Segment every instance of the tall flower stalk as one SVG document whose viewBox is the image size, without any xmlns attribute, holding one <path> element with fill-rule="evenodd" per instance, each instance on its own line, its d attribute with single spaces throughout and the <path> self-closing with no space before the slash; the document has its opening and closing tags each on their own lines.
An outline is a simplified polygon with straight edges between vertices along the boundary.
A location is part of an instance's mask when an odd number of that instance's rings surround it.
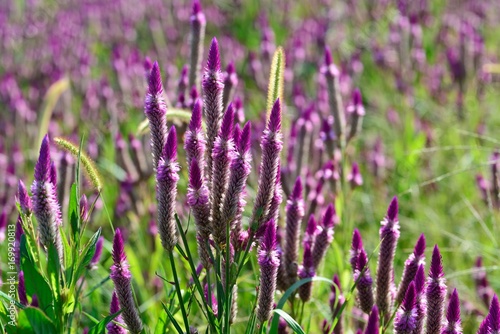
<svg viewBox="0 0 500 334">
<path fill-rule="evenodd" d="M 433 251 L 429 274 L 427 281 L 426 296 L 427 303 L 426 324 L 426 333 L 431 334 L 439 334 L 441 333 L 443 318 L 444 302 L 446 295 L 446 287 L 441 256 L 438 246 L 436 245 Z"/>
</svg>

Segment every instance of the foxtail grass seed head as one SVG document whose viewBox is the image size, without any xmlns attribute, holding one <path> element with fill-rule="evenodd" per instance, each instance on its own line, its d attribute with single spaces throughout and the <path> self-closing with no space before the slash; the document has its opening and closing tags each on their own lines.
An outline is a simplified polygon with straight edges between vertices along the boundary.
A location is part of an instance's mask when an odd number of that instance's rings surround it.
<svg viewBox="0 0 500 334">
<path fill-rule="evenodd" d="M 149 121 L 150 132 L 151 136 L 151 147 L 153 158 L 153 165 L 155 170 L 157 169 L 167 137 L 167 128 L 166 119 L 167 107 L 165 101 L 162 83 L 160 69 L 157 61 L 153 65 L 149 78 L 148 89 L 145 100 L 145 107 L 144 112 Z"/>
<path fill-rule="evenodd" d="M 276 234 L 276 222 L 272 221 L 267 222 L 261 245 L 260 246 L 258 252 L 258 262 L 260 269 L 260 280 L 257 304 L 257 319 L 262 323 L 270 319 L 274 305 L 274 296 L 276 288 L 276 284 L 277 272 L 279 264 L 279 260 L 276 247 L 277 247 Z"/>
<path fill-rule="evenodd" d="M 123 321 L 121 314 L 116 317 L 110 322 L 106 325 L 106 328 L 108 332 L 108 334 L 126 334 L 126 330 L 122 326 L 118 325 L 124 322 Z M 112 315 L 120 311 L 120 306 L 116 291 L 113 291 L 110 307 L 110 315 Z"/>
<path fill-rule="evenodd" d="M 123 310 L 122 315 L 124 321 L 129 331 L 134 334 L 142 332 L 143 326 L 138 310 L 135 305 L 131 283 L 131 274 L 124 249 L 124 241 L 120 229 L 116 229 L 113 244 L 112 256 L 113 260 L 110 277 L 114 284 L 120 307 Z"/>
<path fill-rule="evenodd" d="M 389 313 L 392 301 L 392 295 L 391 290 L 393 287 L 394 270 L 393 265 L 397 242 L 400 236 L 398 214 L 398 202 L 396 197 L 394 197 L 389 206 L 386 217 L 384 219 L 381 223 L 381 227 L 379 232 L 381 241 L 377 269 L 376 294 L 376 303 L 382 316 L 383 316 L 386 321 L 390 315 Z"/>
<path fill-rule="evenodd" d="M 179 165 L 177 162 L 177 136 L 175 127 L 173 125 L 169 132 L 162 155 L 158 165 L 156 180 L 157 184 L 158 218 L 158 225 L 160 237 L 163 246 L 166 251 L 171 252 L 177 243 L 177 230 L 174 216 L 175 212 L 177 189 L 177 183 L 179 179 Z"/>
<path fill-rule="evenodd" d="M 462 334 L 461 322 L 460 309 L 460 302 L 457 290 L 454 289 L 450 297 L 448 308 L 446 314 L 446 321 L 444 329 L 441 334 Z"/>
<path fill-rule="evenodd" d="M 426 322 L 426 333 L 433 334 L 440 334 L 442 329 L 444 303 L 446 295 L 446 287 L 440 251 L 437 245 L 435 245 L 432 256 L 429 273 L 427 281 L 426 294 L 427 305 Z"/>
<path fill-rule="evenodd" d="M 22 211 L 25 215 L 29 215 L 32 211 L 33 209 L 31 201 L 31 199 L 25 186 L 22 180 L 18 180 L 18 190 L 17 201 L 18 201 Z"/>
</svg>

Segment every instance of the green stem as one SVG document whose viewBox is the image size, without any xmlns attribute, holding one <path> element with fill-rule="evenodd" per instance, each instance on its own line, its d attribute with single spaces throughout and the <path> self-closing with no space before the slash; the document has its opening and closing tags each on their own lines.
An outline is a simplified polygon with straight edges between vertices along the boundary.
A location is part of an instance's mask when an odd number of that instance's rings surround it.
<svg viewBox="0 0 500 334">
<path fill-rule="evenodd" d="M 182 293 L 180 287 L 179 279 L 178 279 L 173 252 L 168 252 L 171 265 L 172 271 L 174 277 L 175 287 L 177 293 L 181 311 L 184 321 L 186 328 L 186 333 L 190 333 L 189 323 L 184 305 Z"/>
</svg>

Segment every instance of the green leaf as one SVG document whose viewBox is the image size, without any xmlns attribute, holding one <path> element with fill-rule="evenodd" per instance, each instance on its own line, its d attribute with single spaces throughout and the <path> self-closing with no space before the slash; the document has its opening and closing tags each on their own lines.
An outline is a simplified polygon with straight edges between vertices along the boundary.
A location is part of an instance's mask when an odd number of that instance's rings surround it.
<svg viewBox="0 0 500 334">
<path fill-rule="evenodd" d="M 74 241 L 80 233 L 80 221 L 79 206 L 78 193 L 77 184 L 73 183 L 71 187 L 70 194 L 69 207 L 68 212 L 72 235 L 72 240 Z"/>
<path fill-rule="evenodd" d="M 21 267 L 24 273 L 26 290 L 28 296 L 32 296 L 36 294 L 39 301 L 40 307 L 52 320 L 56 319 L 54 309 L 53 293 L 49 284 L 47 281 L 38 270 L 33 262 L 31 262 L 27 255 L 28 251 L 26 247 L 26 242 L 23 242 L 24 238 L 21 238 Z"/>
<path fill-rule="evenodd" d="M 91 260 L 95 253 L 96 245 L 96 244 L 101 234 L 101 228 L 99 228 L 97 232 L 93 235 L 87 244 L 84 248 L 82 252 L 82 256 L 80 259 L 78 267 L 76 273 L 76 278 L 80 277 L 82 273 L 89 264 Z"/>
<path fill-rule="evenodd" d="M 71 282 L 73 271 L 73 251 L 67 240 L 65 233 L 61 233 L 61 237 L 63 248 L 64 256 L 65 270 L 65 274 L 66 282 Z"/>
<path fill-rule="evenodd" d="M 159 318 L 157 323 L 155 327 L 154 334 L 163 334 L 167 332 L 167 320 L 166 322 L 167 313 L 162 313 Z"/>
<path fill-rule="evenodd" d="M 17 327 L 16 334 L 36 334 L 57 333 L 56 328 L 52 322 L 39 308 L 28 307 L 23 310 L 19 312 Z"/>
<path fill-rule="evenodd" d="M 106 317 L 91 328 L 88 334 L 98 334 L 105 333 L 106 327 L 106 325 L 116 318 L 122 311 L 121 309 L 120 311 L 112 315 L 110 315 Z"/>
<path fill-rule="evenodd" d="M 293 331 L 298 334 L 305 334 L 305 333 L 301 326 L 286 312 L 281 309 L 275 309 L 272 311 L 284 319 L 288 324 Z"/>
<path fill-rule="evenodd" d="M 52 296 L 54 303 L 55 314 L 61 317 L 62 313 L 61 286 L 60 288 L 60 274 L 61 272 L 60 261 L 57 250 L 53 244 L 50 244 L 48 248 L 48 256 L 47 269 L 48 281 L 51 288 Z"/>
<path fill-rule="evenodd" d="M 170 320 L 178 332 L 179 333 L 183 333 L 183 331 L 181 328 L 181 327 L 177 321 L 174 317 L 173 315 L 163 302 L 162 301 L 162 305 L 168 316 Z"/>
</svg>

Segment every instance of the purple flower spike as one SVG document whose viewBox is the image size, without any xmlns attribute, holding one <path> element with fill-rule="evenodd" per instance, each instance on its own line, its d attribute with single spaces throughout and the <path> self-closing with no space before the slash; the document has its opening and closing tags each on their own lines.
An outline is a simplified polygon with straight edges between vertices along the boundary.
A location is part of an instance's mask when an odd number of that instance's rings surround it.
<svg viewBox="0 0 500 334">
<path fill-rule="evenodd" d="M 202 128 L 202 103 L 200 99 L 197 99 L 193 105 L 192 114 L 188 129 L 185 135 L 185 142 L 184 147 L 186 152 L 186 156 L 189 167 L 193 159 L 196 159 L 200 167 L 200 168 L 204 168 L 205 158 L 204 158 L 206 143 L 205 137 Z"/>
<path fill-rule="evenodd" d="M 363 117 L 365 114 L 365 110 L 362 103 L 361 91 L 357 88 L 353 90 L 352 99 L 352 104 L 348 106 L 347 111 L 351 116 L 351 123 L 350 127 L 349 140 L 353 138 L 358 133 L 361 131 L 362 121 Z"/>
<path fill-rule="evenodd" d="M 313 213 L 311 214 L 307 223 L 305 233 L 303 239 L 303 245 L 304 249 L 308 244 L 310 248 L 312 248 L 316 237 L 317 231 L 317 223 Z"/>
<path fill-rule="evenodd" d="M 24 275 L 23 271 L 21 271 L 19 272 L 18 283 L 18 293 L 19 301 L 22 305 L 27 306 L 28 306 L 28 302 L 27 297 L 25 283 Z"/>
<path fill-rule="evenodd" d="M 3 210 L 0 214 L 0 243 L 4 243 L 3 242 L 5 239 L 6 235 L 5 230 L 6 232 L 7 222 L 7 213 L 5 209 L 3 209 Z"/>
<path fill-rule="evenodd" d="M 450 298 L 446 316 L 446 324 L 445 328 L 441 334 L 462 334 L 461 322 L 460 311 L 460 302 L 458 294 L 455 288 Z"/>
<path fill-rule="evenodd" d="M 332 285 L 331 289 L 331 293 L 329 303 L 332 314 L 332 319 L 334 319 L 339 313 L 342 306 L 345 302 L 345 297 L 343 296 L 340 282 L 339 278 L 336 273 L 333 278 L 334 285 Z M 333 334 L 339 334 L 343 333 L 342 316 L 341 316 L 338 321 L 334 329 Z"/>
<path fill-rule="evenodd" d="M 327 208 L 323 218 L 320 230 L 317 235 L 314 244 L 312 251 L 313 257 L 313 264 L 315 269 L 317 269 L 320 262 L 325 255 L 333 239 L 334 230 L 333 229 L 334 223 L 335 209 L 332 203 Z"/>
<path fill-rule="evenodd" d="M 50 164 L 51 166 L 49 140 L 47 134 L 43 139 L 38 160 L 35 166 L 35 179 L 31 187 L 33 206 L 33 212 L 38 222 L 38 226 L 40 234 L 40 242 L 47 250 L 51 243 L 56 247 L 59 257 L 62 262 L 63 256 L 63 251 L 59 228 L 62 223 L 61 216 L 60 206 L 57 200 L 55 191 L 53 185 L 50 181 Z"/>
<path fill-rule="evenodd" d="M 20 247 L 21 237 L 24 233 L 22 226 L 21 216 L 19 216 L 17 222 L 16 221 L 15 238 L 15 246 L 14 250 L 15 258 L 15 263 L 18 270 L 19 272 L 20 270 Z"/>
<path fill-rule="evenodd" d="M 121 315 L 121 314 L 114 318 L 112 322 L 109 322 L 106 326 L 107 331 L 108 329 L 108 334 L 126 334 L 126 330 L 121 326 L 118 324 L 123 323 L 123 319 Z M 112 315 L 120 311 L 120 306 L 116 291 L 113 291 L 110 307 L 110 315 Z"/>
<path fill-rule="evenodd" d="M 234 91 L 238 83 L 238 78 L 236 73 L 235 70 L 234 62 L 230 62 L 227 67 L 224 76 L 224 81 L 223 104 L 223 108 L 225 109 L 228 104 L 229 101 L 231 101 L 234 94 Z"/>
<path fill-rule="evenodd" d="M 377 270 L 376 303 L 384 320 L 388 320 L 390 316 L 389 311 L 392 300 L 391 290 L 393 289 L 393 281 L 394 273 L 393 264 L 396 247 L 400 234 L 399 230 L 398 211 L 398 204 L 397 199 L 395 196 L 388 207 L 387 215 L 381 223 L 381 227 L 379 232 L 381 242 Z"/>
<path fill-rule="evenodd" d="M 57 170 L 54 162 L 52 160 L 51 162 L 49 176 L 49 180 L 52 184 L 55 190 L 57 189 Z"/>
<path fill-rule="evenodd" d="M 113 244 L 113 249 L 112 256 L 114 264 L 111 267 L 111 272 L 110 277 L 115 286 L 115 290 L 119 300 L 119 303 L 123 311 L 122 314 L 124 321 L 127 325 L 128 329 L 131 333 L 140 333 L 143 327 L 138 310 L 135 305 L 131 284 L 131 275 L 124 248 L 124 243 L 120 229 L 116 229 Z"/>
<path fill-rule="evenodd" d="M 197 230 L 198 251 L 200 259 L 204 267 L 208 269 L 211 265 L 211 259 L 209 253 L 209 247 L 208 242 L 211 231 L 210 216 L 209 193 L 208 189 L 203 181 L 202 170 L 201 172 L 197 159 L 192 159 L 189 171 L 189 186 L 187 196 L 187 201 L 192 210 Z"/>
<path fill-rule="evenodd" d="M 358 257 L 360 253 L 363 248 L 363 244 L 362 239 L 360 233 L 358 229 L 354 229 L 351 247 L 351 257 L 350 261 L 353 272 L 357 269 L 356 268 L 358 261 Z"/>
<path fill-rule="evenodd" d="M 444 302 L 446 295 L 446 287 L 441 256 L 438 246 L 435 245 L 432 256 L 429 275 L 427 282 L 426 294 L 427 304 L 426 333 L 433 334 L 441 334 L 441 329 L 443 317 Z"/>
<path fill-rule="evenodd" d="M 334 128 L 337 139 L 336 143 L 337 147 L 341 147 L 340 143 L 345 140 L 345 120 L 344 109 L 341 96 L 339 79 L 340 73 L 337 67 L 333 63 L 331 52 L 328 48 L 325 48 L 325 65 L 321 67 L 321 72 L 325 75 L 327 83 L 328 95 L 330 108 L 334 119 Z"/>
<path fill-rule="evenodd" d="M 478 257 L 476 260 L 475 267 L 476 271 L 474 275 L 474 278 L 476 286 L 477 293 L 483 302 L 486 307 L 489 307 L 492 297 L 494 293 L 491 287 L 487 277 L 485 269 L 482 262 L 482 257 Z"/>
<path fill-rule="evenodd" d="M 212 195 L 211 199 L 212 203 L 212 213 L 213 235 L 215 242 L 221 245 L 226 244 L 226 227 L 231 221 L 224 221 L 222 215 L 223 206 L 226 191 L 228 187 L 230 175 L 230 165 L 235 155 L 234 148 L 234 143 L 231 137 L 234 118 L 234 110 L 231 104 L 224 115 L 221 127 L 219 133 L 215 142 L 212 154 L 213 165 L 212 174 Z M 225 217 L 227 220 L 231 217 Z"/>
<path fill-rule="evenodd" d="M 17 199 L 21 208 L 22 211 L 25 215 L 29 215 L 32 211 L 32 206 L 31 199 L 24 184 L 20 179 L 18 182 L 18 197 Z"/>
<path fill-rule="evenodd" d="M 356 287 L 358 291 L 358 299 L 361 310 L 368 314 L 374 305 L 373 290 L 372 291 L 373 280 L 370 274 L 369 266 L 367 266 L 368 260 L 367 255 L 364 249 L 361 250 L 358 256 L 358 261 L 354 275 L 354 279 L 357 283 Z"/>
<path fill-rule="evenodd" d="M 423 327 L 426 310 L 426 303 L 425 292 L 426 282 L 425 269 L 423 264 L 420 264 L 418 268 L 414 279 L 416 291 L 416 309 L 417 313 L 416 320 L 416 328 L 413 333 L 419 334 L 423 332 Z"/>
<path fill-rule="evenodd" d="M 251 228 L 255 230 L 261 225 L 269 212 L 270 205 L 273 197 L 279 168 L 280 154 L 283 146 L 282 139 L 282 135 L 280 131 L 281 125 L 281 106 L 278 98 L 272 109 L 269 121 L 266 129 L 262 137 L 261 143 L 262 155 L 258 185 L 258 189 L 253 210 L 251 222 L 254 224 Z"/>
<path fill-rule="evenodd" d="M 89 266 L 89 268 L 97 268 L 97 264 L 98 264 L 101 257 L 102 253 L 104 238 L 101 236 L 97 241 L 94 255 L 91 260 Z"/>
<path fill-rule="evenodd" d="M 258 262 L 260 269 L 260 281 L 257 305 L 257 319 L 262 323 L 270 319 L 271 318 L 274 302 L 274 296 L 276 288 L 277 271 L 279 264 L 279 260 L 276 247 L 277 246 L 276 237 L 276 223 L 272 220 L 267 222 L 261 245 L 258 252 Z"/>
<path fill-rule="evenodd" d="M 421 264 L 425 264 L 425 257 L 424 253 L 426 245 L 425 237 L 422 233 L 416 244 L 413 252 L 406 261 L 404 269 L 403 276 L 400 283 L 396 297 L 395 302 L 397 304 L 401 303 L 403 299 L 410 282 L 414 280 L 416 272 Z"/>
<path fill-rule="evenodd" d="M 411 282 L 407 290 L 402 304 L 396 315 L 394 322 L 394 328 L 396 334 L 412 334 L 416 328 L 417 309 L 416 308 L 416 294 L 415 283 Z"/>
<path fill-rule="evenodd" d="M 363 183 L 363 179 L 359 169 L 359 165 L 357 163 L 353 163 L 352 168 L 350 173 L 347 177 L 347 180 L 350 184 L 353 189 L 362 185 Z"/>
<path fill-rule="evenodd" d="M 227 192 L 226 192 L 222 209 L 222 221 L 229 222 L 230 226 L 232 243 L 235 249 L 239 249 L 240 245 L 240 237 L 242 229 L 241 222 L 243 210 L 246 203 L 244 199 L 244 191 L 247 179 L 251 169 L 251 156 L 250 149 L 251 127 L 251 123 L 247 122 L 240 134 L 238 128 L 240 127 L 235 127 L 235 142 L 236 150 L 230 166 L 230 174 Z"/>
<path fill-rule="evenodd" d="M 500 333 L 500 306 L 498 298 L 496 294 L 492 297 L 492 301 L 490 307 L 488 316 L 489 320 L 489 326 L 492 334 L 495 333 Z"/>
<path fill-rule="evenodd" d="M 148 88 L 148 92 L 145 99 L 145 114 L 149 121 L 149 124 L 151 136 L 151 146 L 153 158 L 153 165 L 155 170 L 157 169 L 160 158 L 161 158 L 167 135 L 167 130 L 166 117 L 167 109 L 164 97 L 160 71 L 158 61 L 153 64 L 149 78 Z"/>
<path fill-rule="evenodd" d="M 374 305 L 371 311 L 366 328 L 364 332 L 364 334 L 378 334 L 379 332 L 379 313 L 378 309 L 376 305 Z"/>
<path fill-rule="evenodd" d="M 298 277 L 301 279 L 315 277 L 316 273 L 313 263 L 313 255 L 310 247 L 307 243 L 304 247 L 303 262 L 298 271 Z M 299 287 L 299 296 L 304 303 L 309 300 L 311 296 L 312 290 L 312 282 L 308 282 Z"/>
<path fill-rule="evenodd" d="M 272 197 L 267 216 L 265 220 L 266 221 L 273 219 L 273 220 L 278 221 L 279 217 L 279 213 L 281 204 L 283 200 L 283 194 L 281 182 L 281 162 L 278 165 L 275 183 L 274 193 Z M 257 234 L 259 237 L 259 232 Z"/>
<path fill-rule="evenodd" d="M 203 47 L 205 34 L 206 20 L 204 13 L 202 11 L 201 5 L 199 0 L 193 0 L 192 13 L 190 20 L 191 24 L 190 37 L 190 61 L 189 84 L 189 88 L 194 86 L 199 87 L 199 76 L 201 65 L 200 61 L 203 53 Z"/>
<path fill-rule="evenodd" d="M 219 132 L 223 110 L 222 102 L 224 85 L 222 81 L 222 74 L 220 70 L 220 59 L 218 43 L 215 37 L 211 43 L 206 67 L 202 85 L 204 97 L 203 101 L 204 105 L 204 112 L 206 121 L 207 141 L 207 147 L 208 151 L 207 158 L 207 175 L 209 183 L 209 188 L 211 191 L 211 174 L 213 169 L 212 154 L 215 140 Z"/>
<path fill-rule="evenodd" d="M 300 226 L 305 213 L 304 208 L 303 189 L 300 177 L 297 177 L 292 193 L 287 202 L 286 209 L 286 225 L 285 244 L 282 264 L 286 273 L 286 280 L 284 290 L 288 289 L 291 285 L 295 283 L 297 276 L 297 266 L 300 237 Z"/>
<path fill-rule="evenodd" d="M 179 179 L 179 166 L 177 162 L 177 142 L 176 129 L 172 126 L 167 138 L 163 152 L 163 155 L 158 164 L 157 177 L 158 224 L 160 237 L 163 247 L 170 253 L 177 243 L 177 231 L 174 217 L 175 211 L 177 188 L 177 183 Z"/>
</svg>

